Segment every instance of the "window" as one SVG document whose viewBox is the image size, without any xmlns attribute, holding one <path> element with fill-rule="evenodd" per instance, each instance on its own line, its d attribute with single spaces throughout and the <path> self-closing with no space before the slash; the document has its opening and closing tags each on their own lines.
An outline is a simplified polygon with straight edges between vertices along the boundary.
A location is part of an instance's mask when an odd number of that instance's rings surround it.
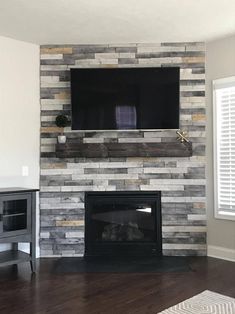
<svg viewBox="0 0 235 314">
<path fill-rule="evenodd" d="M 226 78 L 213 81 L 213 109 L 214 119 L 213 123 L 214 127 L 214 185 L 215 217 L 218 218 L 235 220 L 235 76 Z"/>
</svg>

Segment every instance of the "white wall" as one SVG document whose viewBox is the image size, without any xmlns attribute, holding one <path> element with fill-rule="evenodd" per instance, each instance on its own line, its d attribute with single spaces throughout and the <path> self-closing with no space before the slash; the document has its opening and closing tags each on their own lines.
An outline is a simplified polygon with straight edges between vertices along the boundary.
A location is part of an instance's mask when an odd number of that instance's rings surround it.
<svg viewBox="0 0 235 314">
<path fill-rule="evenodd" d="M 28 187 L 39 188 L 39 143 L 40 115 L 39 64 L 39 46 L 3 37 L 0 36 L 0 139 L 0 187 Z M 22 166 L 29 166 L 29 175 L 25 177 L 22 175 Z"/>
<path fill-rule="evenodd" d="M 208 212 L 207 214 L 208 218 L 208 255 L 218 256 L 235 260 L 235 221 L 222 220 L 214 218 L 213 186 L 213 163 L 212 128 L 213 124 L 212 117 L 212 90 L 211 85 L 212 80 L 235 75 L 235 36 L 234 36 L 214 41 L 207 43 L 206 52 L 206 90 L 207 112 L 207 187 L 207 198 L 208 206 L 207 204 Z"/>
</svg>

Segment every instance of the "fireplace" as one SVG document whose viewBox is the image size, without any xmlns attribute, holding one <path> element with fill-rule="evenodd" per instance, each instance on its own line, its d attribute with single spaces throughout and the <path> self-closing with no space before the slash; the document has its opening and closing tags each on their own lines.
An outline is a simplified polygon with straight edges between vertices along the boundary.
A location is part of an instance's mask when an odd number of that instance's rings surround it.
<svg viewBox="0 0 235 314">
<path fill-rule="evenodd" d="M 158 256 L 162 254 L 161 219 L 161 192 L 157 191 L 151 192 L 134 191 L 126 192 L 86 192 L 85 197 L 85 256 L 140 256 L 153 255 Z"/>
</svg>

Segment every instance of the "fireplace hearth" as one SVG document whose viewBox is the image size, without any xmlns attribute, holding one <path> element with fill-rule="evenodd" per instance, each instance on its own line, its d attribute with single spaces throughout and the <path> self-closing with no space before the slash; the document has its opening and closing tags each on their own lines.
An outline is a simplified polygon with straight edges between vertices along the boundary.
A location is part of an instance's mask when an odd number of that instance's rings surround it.
<svg viewBox="0 0 235 314">
<path fill-rule="evenodd" d="M 85 195 L 85 206 L 86 210 L 85 219 L 85 256 L 118 256 L 122 257 L 127 256 L 162 256 L 161 218 L 161 192 L 157 191 L 145 192 L 139 191 L 123 192 L 87 192 Z"/>
</svg>

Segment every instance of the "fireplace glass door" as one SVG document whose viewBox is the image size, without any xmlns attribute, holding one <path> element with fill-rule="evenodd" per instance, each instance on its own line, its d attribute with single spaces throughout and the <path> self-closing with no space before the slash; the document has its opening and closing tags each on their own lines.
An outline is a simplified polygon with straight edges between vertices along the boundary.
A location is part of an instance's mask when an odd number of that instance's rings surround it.
<svg viewBox="0 0 235 314">
<path fill-rule="evenodd" d="M 96 241 L 135 241 L 152 241 L 156 238 L 153 214 L 154 216 L 153 208 L 153 204 L 149 202 L 139 202 L 134 199 L 127 200 L 116 203 L 110 201 L 102 202 L 97 202 L 93 207 L 93 212 L 91 216 L 91 221 L 93 228 L 93 239 Z"/>
</svg>

